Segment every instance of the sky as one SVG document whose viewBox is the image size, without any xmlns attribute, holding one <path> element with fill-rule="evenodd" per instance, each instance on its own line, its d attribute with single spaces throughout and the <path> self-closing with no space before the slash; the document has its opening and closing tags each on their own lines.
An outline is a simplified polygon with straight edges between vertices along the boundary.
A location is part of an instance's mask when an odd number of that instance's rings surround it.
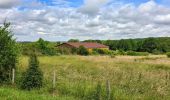
<svg viewBox="0 0 170 100">
<path fill-rule="evenodd" d="M 107 39 L 111 40 L 120 39 L 135 38 L 158 37 L 170 37 L 170 0 L 0 0 L 0 26 L 6 20 L 11 22 L 11 30 L 18 42 L 19 41 L 35 41 L 40 38 L 50 41 L 66 41 L 70 39 L 77 39 L 81 40 L 94 39 L 107 40 Z"/>
</svg>

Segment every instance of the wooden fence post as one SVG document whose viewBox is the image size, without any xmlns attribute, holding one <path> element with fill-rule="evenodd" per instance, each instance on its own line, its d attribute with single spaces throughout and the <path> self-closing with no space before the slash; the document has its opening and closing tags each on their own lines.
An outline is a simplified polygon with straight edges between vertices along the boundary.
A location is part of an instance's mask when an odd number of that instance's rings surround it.
<svg viewBox="0 0 170 100">
<path fill-rule="evenodd" d="M 15 69 L 13 67 L 12 72 L 12 84 L 16 83 L 15 82 Z"/>
<path fill-rule="evenodd" d="M 53 96 L 55 96 L 55 92 L 56 82 L 56 71 L 54 69 L 53 74 L 53 86 L 52 93 L 53 91 Z"/>
<path fill-rule="evenodd" d="M 54 70 L 53 75 L 53 88 L 55 88 L 56 80 L 56 74 Z"/>
<path fill-rule="evenodd" d="M 106 90 L 107 96 L 107 100 L 110 100 L 111 89 L 110 86 L 110 81 L 108 79 L 106 82 Z"/>
</svg>

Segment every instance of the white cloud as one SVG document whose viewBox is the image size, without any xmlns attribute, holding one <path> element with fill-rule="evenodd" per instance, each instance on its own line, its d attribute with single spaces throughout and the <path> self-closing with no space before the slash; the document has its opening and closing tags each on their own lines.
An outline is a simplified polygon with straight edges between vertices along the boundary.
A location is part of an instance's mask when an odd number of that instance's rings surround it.
<svg viewBox="0 0 170 100">
<path fill-rule="evenodd" d="M 0 8 L 9 8 L 19 5 L 21 2 L 21 0 L 0 0 Z"/>
<path fill-rule="evenodd" d="M 80 7 L 79 11 L 83 13 L 91 14 L 95 14 L 99 11 L 101 7 L 108 3 L 110 0 L 84 0 L 84 5 L 81 7 Z"/>
<path fill-rule="evenodd" d="M 170 8 L 163 6 L 158 4 L 153 1 L 149 1 L 138 6 L 132 5 L 134 4 L 129 4 L 119 5 L 119 7 L 112 5 L 107 6 L 103 7 L 97 7 L 98 10 L 95 11 L 99 12 L 94 14 L 92 16 L 86 13 L 83 13 L 76 11 L 80 8 L 66 7 L 48 7 L 46 6 L 41 9 L 35 9 L 19 10 L 15 8 L 9 9 L 0 9 L 0 13 L 4 13 L 0 17 L 1 21 L 7 18 L 11 22 L 13 26 L 12 28 L 16 37 L 18 37 L 18 40 L 34 40 L 40 37 L 42 37 L 48 40 L 55 40 L 53 41 L 62 40 L 66 40 L 71 38 L 88 39 L 109 39 L 132 38 L 152 37 L 163 36 L 170 36 Z M 106 0 L 98 4 L 102 6 L 106 4 Z M 91 1 L 86 1 L 89 2 Z"/>
</svg>

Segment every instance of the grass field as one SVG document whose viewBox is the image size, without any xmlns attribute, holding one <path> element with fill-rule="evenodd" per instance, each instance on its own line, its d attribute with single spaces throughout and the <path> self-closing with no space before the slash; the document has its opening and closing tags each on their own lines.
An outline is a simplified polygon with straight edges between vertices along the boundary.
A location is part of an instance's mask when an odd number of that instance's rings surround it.
<svg viewBox="0 0 170 100">
<path fill-rule="evenodd" d="M 97 100 L 96 97 L 99 90 L 101 94 L 101 100 L 105 100 L 107 96 L 106 87 L 106 81 L 109 80 L 111 85 L 111 100 L 166 100 L 170 100 L 170 59 L 163 55 L 159 55 L 157 56 L 148 56 L 144 57 L 144 56 L 139 57 L 127 56 L 118 56 L 114 58 L 107 56 L 54 56 L 50 57 L 46 56 L 39 57 L 40 65 L 41 68 L 44 73 L 44 85 L 41 90 L 25 91 L 20 90 L 16 88 L 18 86 L 8 87 L 4 86 L 0 87 L 0 99 L 7 100 L 48 100 L 46 99 L 53 100 Z M 28 64 L 28 57 L 24 56 L 20 58 L 19 63 L 18 72 L 23 72 L 27 68 Z M 55 95 L 53 98 L 51 91 L 52 85 L 53 71 L 56 70 L 57 78 Z M 99 83 L 101 87 L 100 90 L 96 88 Z M 18 80 L 21 75 L 20 73 L 16 76 Z"/>
</svg>

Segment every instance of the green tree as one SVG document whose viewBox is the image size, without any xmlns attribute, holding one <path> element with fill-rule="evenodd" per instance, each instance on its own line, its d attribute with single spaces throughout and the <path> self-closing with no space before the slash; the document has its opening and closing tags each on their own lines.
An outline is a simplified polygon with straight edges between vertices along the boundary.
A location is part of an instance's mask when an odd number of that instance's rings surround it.
<svg viewBox="0 0 170 100">
<path fill-rule="evenodd" d="M 68 42 L 79 42 L 79 40 L 77 39 L 72 39 L 68 40 Z"/>
<path fill-rule="evenodd" d="M 131 47 L 130 42 L 127 41 L 122 39 L 122 41 L 121 39 L 117 45 L 118 49 L 120 50 L 127 51 L 132 49 L 132 45 Z"/>
<path fill-rule="evenodd" d="M 0 83 L 6 82 L 10 82 L 12 75 L 11 75 L 13 67 L 15 70 L 16 68 L 16 64 L 18 60 L 17 61 L 19 50 L 18 46 L 15 40 L 14 38 L 13 40 L 13 35 L 9 28 L 10 28 L 10 23 L 8 23 L 4 22 L 3 26 L 0 26 Z"/>
<path fill-rule="evenodd" d="M 41 70 L 39 68 L 39 62 L 36 55 L 34 54 L 33 54 L 30 56 L 29 67 L 25 73 L 24 73 L 22 82 L 21 87 L 23 89 L 29 90 L 37 88 L 38 89 L 42 87 L 43 83 L 43 74 Z"/>
<path fill-rule="evenodd" d="M 80 46 L 78 49 L 78 54 L 81 55 L 86 55 L 84 56 L 89 55 L 89 53 L 87 49 L 83 46 Z"/>
<path fill-rule="evenodd" d="M 41 38 L 35 43 L 36 45 L 36 46 L 40 52 L 44 55 L 55 55 L 56 53 L 56 51 L 54 47 L 52 46 L 54 45 L 50 45 L 50 42 L 46 41 Z"/>
<path fill-rule="evenodd" d="M 145 39 L 142 45 L 143 50 L 148 52 L 151 53 L 155 50 L 159 48 L 156 47 L 158 47 L 157 42 L 154 38 L 149 38 Z"/>
</svg>

